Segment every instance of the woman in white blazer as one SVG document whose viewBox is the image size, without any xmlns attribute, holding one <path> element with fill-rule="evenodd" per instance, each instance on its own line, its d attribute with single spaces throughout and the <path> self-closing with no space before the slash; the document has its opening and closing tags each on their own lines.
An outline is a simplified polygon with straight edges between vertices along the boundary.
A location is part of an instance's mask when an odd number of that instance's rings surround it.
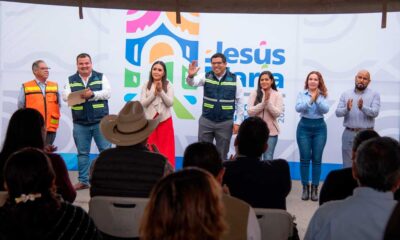
<svg viewBox="0 0 400 240">
<path fill-rule="evenodd" d="M 158 126 L 148 138 L 148 144 L 150 145 L 154 144 L 158 149 L 158 151 L 166 157 L 172 166 L 175 166 L 175 147 L 173 123 L 171 113 L 171 109 L 173 105 L 174 93 L 172 84 L 167 79 L 167 71 L 165 63 L 161 61 L 157 61 L 153 63 L 149 76 L 149 80 L 143 85 L 141 93 L 141 103 L 145 110 L 147 118 L 150 119 L 159 118 L 160 122 Z"/>
</svg>

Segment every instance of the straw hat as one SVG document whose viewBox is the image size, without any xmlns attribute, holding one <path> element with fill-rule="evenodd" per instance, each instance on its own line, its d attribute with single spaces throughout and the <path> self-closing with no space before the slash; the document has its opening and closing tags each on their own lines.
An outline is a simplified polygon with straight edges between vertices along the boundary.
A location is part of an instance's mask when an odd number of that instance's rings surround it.
<svg viewBox="0 0 400 240">
<path fill-rule="evenodd" d="M 128 146 L 137 144 L 145 140 L 152 132 L 157 126 L 159 122 L 159 118 L 152 120 L 147 120 L 142 106 L 139 101 L 134 101 L 130 102 L 127 102 L 118 115 L 108 115 L 103 118 L 100 123 L 100 129 L 105 138 L 118 146 Z"/>
</svg>

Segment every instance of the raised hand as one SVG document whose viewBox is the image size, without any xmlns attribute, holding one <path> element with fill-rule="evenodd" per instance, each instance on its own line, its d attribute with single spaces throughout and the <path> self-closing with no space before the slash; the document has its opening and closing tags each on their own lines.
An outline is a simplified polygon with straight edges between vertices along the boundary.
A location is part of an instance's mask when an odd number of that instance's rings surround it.
<svg viewBox="0 0 400 240">
<path fill-rule="evenodd" d="M 197 62 L 198 61 L 194 60 L 189 64 L 188 71 L 188 76 L 189 78 L 193 78 L 196 75 L 200 68 L 198 67 L 197 66 Z"/>
<path fill-rule="evenodd" d="M 347 110 L 350 111 L 352 107 L 353 101 L 353 99 L 349 99 L 347 102 Z"/>
</svg>

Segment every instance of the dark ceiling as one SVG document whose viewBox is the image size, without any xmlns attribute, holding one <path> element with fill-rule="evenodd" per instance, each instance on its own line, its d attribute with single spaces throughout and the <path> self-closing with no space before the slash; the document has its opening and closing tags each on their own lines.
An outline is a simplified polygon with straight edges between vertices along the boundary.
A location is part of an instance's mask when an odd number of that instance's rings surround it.
<svg viewBox="0 0 400 240">
<path fill-rule="evenodd" d="M 152 0 L 71 0 L 67 1 L 59 0 L 19 0 L 10 2 L 17 2 L 43 4 L 71 6 L 78 6 L 100 8 L 127 9 L 163 11 L 196 12 L 209 13 L 256 13 L 260 14 L 264 13 L 283 14 L 308 14 L 331 13 L 363 13 L 400 11 L 400 0 L 244 0 Z"/>
</svg>

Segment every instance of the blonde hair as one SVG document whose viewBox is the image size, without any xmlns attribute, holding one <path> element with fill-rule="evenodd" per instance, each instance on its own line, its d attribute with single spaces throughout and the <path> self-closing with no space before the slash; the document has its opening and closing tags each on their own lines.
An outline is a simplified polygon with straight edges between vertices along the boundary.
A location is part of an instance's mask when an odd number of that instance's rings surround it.
<svg viewBox="0 0 400 240">
<path fill-rule="evenodd" d="M 224 212 L 222 200 L 222 191 L 220 186 L 213 176 L 209 173 L 198 168 L 187 168 L 183 170 L 169 175 L 159 181 L 153 189 L 140 226 L 140 240 L 219 240 L 226 229 L 226 224 L 224 220 Z"/>
</svg>

